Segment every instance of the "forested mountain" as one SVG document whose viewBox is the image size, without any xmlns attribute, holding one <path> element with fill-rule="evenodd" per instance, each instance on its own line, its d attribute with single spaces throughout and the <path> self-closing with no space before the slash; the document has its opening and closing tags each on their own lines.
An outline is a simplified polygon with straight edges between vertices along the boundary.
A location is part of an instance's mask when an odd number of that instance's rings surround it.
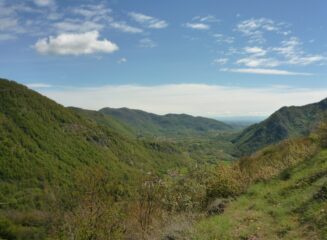
<svg viewBox="0 0 327 240">
<path fill-rule="evenodd" d="M 156 168 L 158 169 L 160 164 L 171 164 L 166 160 L 160 163 L 160 155 L 154 155 L 160 152 L 156 150 L 168 148 L 169 156 L 173 153 L 180 153 L 171 146 L 159 146 L 155 147 L 151 142 L 139 141 L 123 137 L 119 133 L 123 128 L 120 124 L 113 120 L 110 127 L 99 125 L 96 122 L 82 116 L 74 111 L 70 110 L 23 86 L 6 80 L 1 80 L 1 103 L 0 108 L 2 152 L 2 159 L 7 156 L 13 159 L 36 159 L 46 167 L 63 162 L 70 162 L 66 165 L 75 166 L 72 162 L 91 163 L 97 163 L 112 164 L 116 164 L 137 167 L 141 170 L 147 171 Z M 183 155 L 179 155 L 181 162 L 183 162 Z M 50 164 L 46 164 L 51 160 L 55 161 Z M 28 160 L 29 164 L 34 161 Z M 12 160 L 12 165 L 16 160 Z M 16 152 L 12 149 L 18 149 Z M 171 162 L 173 167 L 175 163 Z"/>
<path fill-rule="evenodd" d="M 260 123 L 252 125 L 244 130 L 241 134 L 236 137 L 233 141 L 238 150 L 244 155 L 250 154 L 267 145 L 276 143 L 284 139 L 295 137 L 303 136 L 307 135 L 310 131 L 316 127 L 318 123 L 326 117 L 327 109 L 327 99 L 320 101 L 320 102 L 298 107 L 293 106 L 289 107 L 284 107 L 274 113 L 267 119 Z"/>
<path fill-rule="evenodd" d="M 112 126 L 106 127 L 56 103 L 41 95 L 25 87 L 14 82 L 1 79 L 0 84 L 0 234 L 0 239 L 6 235 L 1 224 L 8 224 L 11 229 L 7 234 L 13 237 L 8 239 L 22 239 L 18 236 L 28 236 L 23 239 L 35 239 L 35 235 L 42 235 L 48 214 L 50 201 L 54 195 L 55 188 L 59 187 L 61 192 L 75 187 L 75 175 L 82 171 L 86 174 L 98 168 L 105 172 L 110 182 L 109 191 L 128 196 L 130 194 L 128 188 L 136 184 L 140 178 L 149 172 L 159 174 L 165 173 L 169 170 L 192 166 L 193 161 L 172 144 L 147 141 L 139 141 L 123 136 L 118 133 L 121 129 L 119 123 L 113 121 Z"/>
<path fill-rule="evenodd" d="M 190 115 L 184 114 L 176 114 L 158 115 L 151 113 L 146 112 L 139 110 L 130 109 L 126 108 L 115 109 L 111 108 L 104 108 L 98 111 L 109 116 L 113 117 L 129 126 L 137 135 L 145 136 L 168 137 L 184 137 L 198 135 L 204 135 L 210 133 L 226 131 L 231 131 L 233 128 L 227 124 L 216 120 L 202 117 L 194 117 Z"/>
<path fill-rule="evenodd" d="M 173 144 L 182 151 L 190 155 L 190 157 L 200 163 L 216 163 L 222 160 L 233 160 L 236 150 L 231 141 L 243 128 L 239 126 L 232 127 L 222 122 L 211 119 L 200 117 L 195 117 L 184 114 L 170 114 L 162 116 L 138 110 L 133 110 L 125 108 L 121 109 L 116 109 L 106 108 L 99 111 L 86 110 L 78 108 L 70 107 L 70 109 L 91 120 L 104 127 L 108 127 L 122 135 L 129 138 L 142 139 L 147 141 L 151 141 Z"/>
<path fill-rule="evenodd" d="M 324 119 L 327 100 L 301 107 L 282 108 L 265 121 L 249 128 L 238 137 L 239 141 L 246 136 L 250 139 L 239 146 L 243 153 L 245 144 L 254 141 L 250 151 L 270 143 L 281 142 L 260 149 L 250 156 L 234 161 L 220 161 L 223 156 L 236 150 L 230 141 L 235 131 L 229 126 L 214 120 L 183 115 L 173 115 L 159 116 L 134 110 L 116 110 L 125 117 L 116 117 L 106 110 L 92 111 L 74 108 L 66 108 L 24 86 L 11 81 L 0 79 L 0 239 L 43 240 L 64 240 L 68 239 L 89 240 L 124 239 L 139 240 L 180 239 L 326 239 L 327 167 L 326 163 L 327 129 Z M 177 135 L 172 132 L 181 128 Z"/>
</svg>

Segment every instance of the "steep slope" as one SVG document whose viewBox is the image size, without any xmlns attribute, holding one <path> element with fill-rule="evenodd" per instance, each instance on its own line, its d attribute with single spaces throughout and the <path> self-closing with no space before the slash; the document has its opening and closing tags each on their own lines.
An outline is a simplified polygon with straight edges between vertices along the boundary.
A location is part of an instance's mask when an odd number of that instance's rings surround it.
<svg viewBox="0 0 327 240">
<path fill-rule="evenodd" d="M 73 107 L 67 107 L 70 109 L 75 112 L 76 112 L 80 115 L 81 115 L 90 120 L 94 121 L 99 125 L 107 127 L 121 135 L 126 136 L 131 138 L 135 138 L 136 137 L 132 128 L 120 121 L 113 117 L 109 115 L 107 115 L 98 111 L 89 110 Z"/>
<path fill-rule="evenodd" d="M 81 164 L 105 164 L 109 167 L 123 167 L 147 171 L 155 169 L 164 169 L 182 164 L 189 160 L 170 145 L 154 146 L 158 143 L 139 141 L 120 136 L 119 131 L 123 128 L 114 121 L 111 127 L 99 126 L 96 122 L 92 121 L 69 109 L 63 107 L 33 91 L 21 85 L 4 80 L 0 80 L 0 118 L 1 162 L 0 175 L 3 180 L 22 173 L 13 169 L 22 169 L 27 176 L 37 178 L 37 169 L 55 167 L 75 167 Z M 170 156 L 178 155 L 179 162 L 173 157 L 168 159 L 164 158 Z M 158 151 L 159 150 L 167 149 L 168 153 Z"/>
<path fill-rule="evenodd" d="M 262 122 L 251 126 L 247 128 L 238 136 L 233 141 L 234 143 L 242 155 L 247 155 L 252 153 L 261 148 L 270 144 L 276 143 L 284 139 L 307 135 L 317 124 L 319 122 L 326 117 L 327 109 L 327 99 L 325 99 L 320 102 L 299 107 L 284 107 L 272 114 L 269 118 Z"/>
<path fill-rule="evenodd" d="M 182 137 L 207 134 L 211 132 L 217 132 L 228 131 L 232 130 L 232 127 L 222 122 L 212 119 L 205 118 L 201 117 L 194 117 L 189 115 L 183 114 L 168 114 L 163 116 L 150 113 L 139 110 L 135 110 L 126 108 L 115 109 L 111 108 L 105 108 L 100 110 L 100 112 L 113 117 L 124 123 L 134 130 L 137 135 L 144 136 L 167 137 Z"/>
<path fill-rule="evenodd" d="M 314 156 L 283 172 L 278 176 L 268 181 L 261 182 L 253 185 L 242 195 L 236 200 L 231 202 L 227 207 L 222 215 L 207 218 L 196 225 L 196 233 L 194 239 L 208 240 L 219 239 L 292 239 L 306 239 L 310 240 L 327 239 L 327 206 L 326 202 L 327 196 L 327 150 L 325 149 Z"/>
<path fill-rule="evenodd" d="M 193 239 L 209 240 L 218 239 L 301 239 L 327 239 L 327 233 L 327 207 L 326 203 L 327 195 L 327 124 L 321 123 L 319 128 L 312 132 L 309 137 L 286 140 L 278 144 L 267 147 L 248 157 L 240 159 L 234 166 L 239 172 L 236 177 L 231 174 L 225 174 L 226 178 L 231 177 L 243 186 L 243 192 L 238 192 L 238 197 L 234 198 L 224 205 L 224 210 L 215 216 L 206 217 L 196 224 L 192 233 Z"/>
<path fill-rule="evenodd" d="M 43 239 L 44 230 L 43 225 L 47 222 L 46 218 L 49 200 L 53 198 L 53 188 L 68 189 L 74 185 L 74 174 L 81 169 L 97 167 L 106 171 L 112 184 L 120 194 L 128 194 L 128 188 L 133 186 L 136 180 L 147 172 L 165 173 L 167 170 L 182 167 L 186 167 L 191 164 L 191 160 L 171 144 L 136 140 L 121 136 L 117 128 L 99 125 L 94 121 L 84 117 L 77 113 L 60 105 L 25 87 L 14 82 L 1 79 L 0 84 L 0 217 L 0 237 L 7 239 L 2 233 L 4 225 L 9 224 L 12 231 L 17 234 L 8 239 Z M 12 222 L 13 227 L 6 221 Z M 4 215 L 7 220 L 3 220 Z"/>
</svg>

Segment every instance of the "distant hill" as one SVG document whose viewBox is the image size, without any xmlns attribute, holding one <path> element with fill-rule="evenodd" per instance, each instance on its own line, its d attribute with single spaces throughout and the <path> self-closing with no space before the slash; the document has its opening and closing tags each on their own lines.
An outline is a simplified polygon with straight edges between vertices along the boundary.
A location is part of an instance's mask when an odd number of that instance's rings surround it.
<svg viewBox="0 0 327 240">
<path fill-rule="evenodd" d="M 131 138 L 135 138 L 136 134 L 135 136 L 134 130 L 131 127 L 117 119 L 116 118 L 98 111 L 90 110 L 83 109 L 74 107 L 67 107 L 71 110 L 77 113 L 90 120 L 94 121 L 99 125 L 107 127 L 121 135 L 126 136 Z"/>
<path fill-rule="evenodd" d="M 108 116 L 113 117 L 129 126 L 137 135 L 144 136 L 167 137 L 182 137 L 196 135 L 201 135 L 216 132 L 229 131 L 234 128 L 229 125 L 224 123 L 217 120 L 201 117 L 195 117 L 190 115 L 184 114 L 176 114 L 158 115 L 151 113 L 146 112 L 139 110 L 124 108 L 115 109 L 111 108 L 104 108 L 98 111 Z"/>
<path fill-rule="evenodd" d="M 161 170 L 161 172 L 174 167 L 188 164 L 190 159 L 171 144 L 154 142 L 134 139 L 123 135 L 128 131 L 127 127 L 112 119 L 104 121 L 107 125 L 101 125 L 80 113 L 64 107 L 24 86 L 11 81 L 0 79 L 0 178 L 4 180 L 10 180 L 13 184 L 16 178 L 28 180 L 31 179 L 49 181 L 54 177 L 60 180 L 67 177 L 68 173 L 79 166 L 86 165 L 99 164 L 109 169 L 121 169 L 114 173 L 125 175 L 128 171 L 137 172 Z"/>
<path fill-rule="evenodd" d="M 282 140 L 289 138 L 303 136 L 307 135 L 320 121 L 326 117 L 327 109 L 327 99 L 320 101 L 320 102 L 298 107 L 293 106 L 289 107 L 284 107 L 272 114 L 269 118 L 262 122 L 251 126 L 247 128 L 233 140 L 236 147 L 242 155 L 247 155 L 252 153 L 261 148 L 270 144 L 276 143 Z"/>
<path fill-rule="evenodd" d="M 167 143 L 174 144 L 174 146 L 187 154 L 198 163 L 216 163 L 222 160 L 234 160 L 234 147 L 231 141 L 240 130 L 245 129 L 235 124 L 232 129 L 227 125 L 228 130 L 220 130 L 221 123 L 211 119 L 196 117 L 184 114 L 170 114 L 162 116 L 137 110 L 131 110 L 126 108 L 122 109 L 110 109 L 114 114 L 104 113 L 104 110 L 98 111 L 88 110 L 72 107 L 70 109 L 102 126 L 108 127 L 120 134 L 129 138 L 140 139 L 147 141 L 154 141 L 162 143 Z M 124 118 L 115 116 L 122 114 Z M 197 128 L 201 125 L 201 129 Z M 105 109 L 109 111 L 110 108 Z"/>
</svg>

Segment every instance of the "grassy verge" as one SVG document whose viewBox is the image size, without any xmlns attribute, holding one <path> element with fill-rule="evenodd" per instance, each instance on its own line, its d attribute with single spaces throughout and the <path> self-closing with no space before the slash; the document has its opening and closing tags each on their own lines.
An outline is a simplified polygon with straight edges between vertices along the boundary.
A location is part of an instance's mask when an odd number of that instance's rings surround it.
<svg viewBox="0 0 327 240">
<path fill-rule="evenodd" d="M 269 181 L 258 183 L 250 187 L 246 193 L 230 204 L 223 215 L 216 216 L 204 219 L 197 224 L 195 234 L 193 239 L 205 240 L 214 239 L 295 239 L 327 239 L 327 192 L 326 188 L 327 184 L 327 150 L 323 150 L 312 159 L 307 160 L 294 167 L 283 172 L 277 177 Z"/>
</svg>

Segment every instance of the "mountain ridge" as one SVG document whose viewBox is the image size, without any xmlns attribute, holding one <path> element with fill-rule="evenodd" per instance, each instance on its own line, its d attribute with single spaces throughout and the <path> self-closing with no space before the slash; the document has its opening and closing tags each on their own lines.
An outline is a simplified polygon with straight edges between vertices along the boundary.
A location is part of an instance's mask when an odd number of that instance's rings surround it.
<svg viewBox="0 0 327 240">
<path fill-rule="evenodd" d="M 198 116 L 194 116 L 186 114 L 175 114 L 171 113 L 163 115 L 160 115 L 136 109 L 122 108 L 114 109 L 116 108 L 103 108 L 98 111 L 106 115 L 111 116 L 122 122 L 132 128 L 139 135 L 153 136 L 174 137 L 181 135 L 188 134 L 192 135 L 199 134 L 205 134 L 211 132 L 218 131 L 220 132 L 225 131 L 229 131 L 233 130 L 233 127 L 227 124 L 217 120 Z"/>
<path fill-rule="evenodd" d="M 317 125 L 317 124 L 327 117 L 327 98 L 315 103 L 313 103 L 301 106 L 296 106 L 282 107 L 265 120 L 259 123 L 250 126 L 242 131 L 233 141 L 236 147 L 238 148 L 242 155 L 248 155 L 261 148 L 288 138 L 299 137 L 308 135 Z"/>
</svg>

